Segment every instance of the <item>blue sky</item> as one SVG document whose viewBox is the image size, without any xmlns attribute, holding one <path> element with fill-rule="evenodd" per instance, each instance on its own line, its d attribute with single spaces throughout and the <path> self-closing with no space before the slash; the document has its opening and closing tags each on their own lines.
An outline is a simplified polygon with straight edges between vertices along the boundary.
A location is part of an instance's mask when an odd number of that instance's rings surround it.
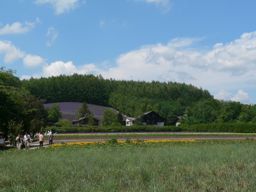
<svg viewBox="0 0 256 192">
<path fill-rule="evenodd" d="M 60 0 L 1 0 L 0 5 L 0 65 L 10 69 L 16 70 L 16 74 L 21 78 L 48 76 L 77 73 L 84 74 L 101 74 L 106 78 L 142 80 L 149 81 L 155 80 L 185 82 L 209 90 L 217 99 L 240 101 L 244 103 L 255 103 L 256 73 L 256 22 L 254 22 L 256 4 L 256 0 L 193 0 Z"/>
</svg>

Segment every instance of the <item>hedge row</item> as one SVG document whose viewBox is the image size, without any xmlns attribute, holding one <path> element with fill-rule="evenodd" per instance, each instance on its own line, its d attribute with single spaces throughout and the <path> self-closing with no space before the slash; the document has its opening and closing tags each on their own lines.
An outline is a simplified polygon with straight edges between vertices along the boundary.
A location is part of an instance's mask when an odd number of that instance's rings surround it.
<svg viewBox="0 0 256 192">
<path fill-rule="evenodd" d="M 170 126 L 159 127 L 155 126 L 130 126 L 132 127 L 120 126 L 102 127 L 84 126 L 75 126 L 71 127 L 49 127 L 46 129 L 51 129 L 55 132 L 60 133 L 81 133 L 100 132 L 178 132 L 183 130 L 180 127 Z"/>
<path fill-rule="evenodd" d="M 225 132 L 244 133 L 255 133 L 256 131 L 256 124 L 254 123 L 213 123 L 211 124 L 201 124 L 187 125 L 183 125 L 182 128 L 184 131 L 197 132 Z"/>
<path fill-rule="evenodd" d="M 211 124 L 195 124 L 191 125 L 183 124 L 181 127 L 169 126 L 160 127 L 156 126 L 133 126 L 129 127 L 121 126 L 101 127 L 85 126 L 80 126 L 60 127 L 49 127 L 46 129 L 51 129 L 59 133 L 80 133 L 101 132 L 182 132 L 180 131 L 187 132 L 224 132 L 245 133 L 252 133 L 256 132 L 256 124 L 254 123 L 215 123 Z"/>
</svg>

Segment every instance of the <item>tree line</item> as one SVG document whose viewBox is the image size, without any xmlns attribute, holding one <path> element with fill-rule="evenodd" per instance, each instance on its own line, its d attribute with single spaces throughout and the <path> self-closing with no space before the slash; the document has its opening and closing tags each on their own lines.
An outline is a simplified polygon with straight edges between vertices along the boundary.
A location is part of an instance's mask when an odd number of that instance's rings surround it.
<svg viewBox="0 0 256 192">
<path fill-rule="evenodd" d="M 123 81 L 119 81 L 111 79 L 104 79 L 100 76 L 74 74 L 71 76 L 63 76 L 26 80 L 22 81 L 23 87 L 30 91 L 32 94 L 48 103 L 55 102 L 65 102 L 69 101 L 76 102 L 82 102 L 113 107 L 122 113 L 127 115 L 136 117 L 145 112 L 153 110 L 157 112 L 162 116 L 167 119 L 167 123 L 171 124 L 175 122 L 179 116 L 183 115 L 186 109 L 193 104 L 203 99 L 213 99 L 213 98 L 208 91 L 197 88 L 191 85 L 169 82 L 164 83 L 153 81 L 154 82 Z"/>
<path fill-rule="evenodd" d="M 189 124 L 207 123 L 244 122 L 256 122 L 256 105 L 245 105 L 238 102 L 226 101 L 221 101 L 214 99 L 212 95 L 206 90 L 182 83 L 170 82 L 160 82 L 154 81 L 150 82 L 138 81 L 124 81 L 109 79 L 105 79 L 101 76 L 87 75 L 81 75 L 75 74 L 71 76 L 62 75 L 57 77 L 42 78 L 26 80 L 22 81 L 22 86 L 38 98 L 42 99 L 46 102 L 62 102 L 66 101 L 79 102 L 83 102 L 101 105 L 110 106 L 129 116 L 137 117 L 147 111 L 157 111 L 162 117 L 166 119 L 166 124 L 171 125 L 180 120 Z"/>
<path fill-rule="evenodd" d="M 173 125 L 179 120 L 189 125 L 216 123 L 237 123 L 241 122 L 248 123 L 256 123 L 256 105 L 245 105 L 238 102 L 234 102 L 220 101 L 213 98 L 208 91 L 193 86 L 180 83 L 166 82 L 155 82 L 119 81 L 111 79 L 104 79 L 100 76 L 84 75 L 61 76 L 26 80 L 21 80 L 13 75 L 12 71 L 0 69 L 0 132 L 4 132 L 4 134 L 13 136 L 21 132 L 27 132 L 34 133 L 39 131 L 48 123 L 54 123 L 59 120 L 61 115 L 57 105 L 47 111 L 43 108 L 43 103 L 58 102 L 79 102 L 88 103 L 113 107 L 123 114 L 130 116 L 137 117 L 143 113 L 149 111 L 153 111 L 158 112 L 166 120 L 166 125 Z M 115 119 L 118 123 L 118 117 L 111 114 L 107 114 L 107 119 Z M 86 113 L 86 108 L 84 108 L 80 115 Z M 105 124 L 111 124 L 110 120 L 106 120 Z"/>
</svg>

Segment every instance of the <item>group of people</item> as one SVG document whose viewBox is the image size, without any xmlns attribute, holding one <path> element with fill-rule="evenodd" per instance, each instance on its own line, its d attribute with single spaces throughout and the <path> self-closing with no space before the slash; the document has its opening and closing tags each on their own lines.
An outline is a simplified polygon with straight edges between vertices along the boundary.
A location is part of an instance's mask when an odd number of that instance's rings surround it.
<svg viewBox="0 0 256 192">
<path fill-rule="evenodd" d="M 15 142 L 16 140 L 16 145 L 17 149 L 20 149 L 24 148 L 28 149 L 29 148 L 31 143 L 32 143 L 32 140 L 30 134 L 26 133 L 23 135 L 20 134 L 16 137 Z M 43 147 L 44 143 L 44 134 L 41 132 L 40 132 L 34 136 L 38 137 L 39 145 L 39 147 Z M 48 131 L 47 133 L 48 137 L 49 145 L 53 144 L 53 135 L 52 131 Z"/>
<path fill-rule="evenodd" d="M 19 134 L 16 138 L 16 146 L 18 149 L 22 149 L 24 146 L 27 150 L 30 146 L 30 142 L 31 144 L 32 140 L 29 134 L 27 133 L 23 134 L 25 135 L 21 135 Z"/>
</svg>

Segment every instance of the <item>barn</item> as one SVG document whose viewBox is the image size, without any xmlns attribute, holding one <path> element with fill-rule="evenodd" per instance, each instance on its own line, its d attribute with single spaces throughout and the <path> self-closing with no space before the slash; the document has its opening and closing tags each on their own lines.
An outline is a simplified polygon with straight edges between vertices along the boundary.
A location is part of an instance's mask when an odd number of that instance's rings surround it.
<svg viewBox="0 0 256 192">
<path fill-rule="evenodd" d="M 164 126 L 165 122 L 165 119 L 160 116 L 159 114 L 153 111 L 148 111 L 150 112 L 147 112 L 138 117 L 137 120 L 138 122 L 144 125 L 149 125 Z"/>
</svg>

